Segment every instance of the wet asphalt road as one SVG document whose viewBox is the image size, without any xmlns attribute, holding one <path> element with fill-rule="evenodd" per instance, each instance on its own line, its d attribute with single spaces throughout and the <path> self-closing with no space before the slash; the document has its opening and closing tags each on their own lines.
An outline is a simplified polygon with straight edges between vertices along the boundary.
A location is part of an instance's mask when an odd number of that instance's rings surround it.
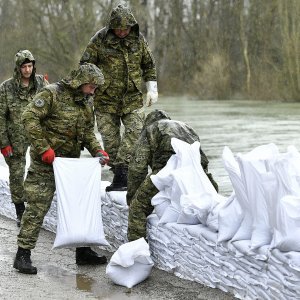
<svg viewBox="0 0 300 300">
<path fill-rule="evenodd" d="M 49 231 L 42 230 L 36 247 L 32 252 L 32 260 L 38 271 L 38 275 L 28 275 L 20 273 L 12 267 L 14 257 L 17 249 L 16 240 L 18 229 L 14 220 L 9 219 L 0 215 L 0 300 L 29 299 L 33 300 L 40 299 L 68 299 L 73 300 L 77 299 L 134 300 L 192 300 L 196 299 L 211 300 L 226 300 L 235 299 L 230 295 L 219 290 L 209 288 L 197 283 L 181 279 L 172 274 L 154 268 L 149 278 L 140 284 L 132 288 L 130 294 L 127 288 L 115 285 L 111 281 L 105 274 L 106 265 L 98 266 L 77 266 L 75 263 L 75 254 L 73 249 L 59 249 L 51 250 L 55 235 Z M 110 257 L 112 253 L 104 252 L 96 248 L 95 250 Z"/>
</svg>

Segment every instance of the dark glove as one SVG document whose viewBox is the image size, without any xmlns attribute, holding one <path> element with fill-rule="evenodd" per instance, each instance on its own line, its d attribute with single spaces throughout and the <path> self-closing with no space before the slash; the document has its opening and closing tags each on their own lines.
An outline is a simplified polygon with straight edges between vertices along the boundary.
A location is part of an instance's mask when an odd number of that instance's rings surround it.
<svg viewBox="0 0 300 300">
<path fill-rule="evenodd" d="M 50 148 L 42 154 L 42 161 L 48 164 L 52 164 L 55 158 L 55 153 L 53 149 L 51 148 Z"/>
<path fill-rule="evenodd" d="M 13 151 L 11 146 L 9 145 L 3 148 L 1 148 L 1 153 L 2 153 L 4 157 L 9 157 L 13 155 Z"/>
<path fill-rule="evenodd" d="M 109 157 L 107 153 L 103 150 L 98 150 L 96 153 L 95 157 L 99 157 L 99 161 L 102 166 L 103 166 L 109 162 Z"/>
</svg>

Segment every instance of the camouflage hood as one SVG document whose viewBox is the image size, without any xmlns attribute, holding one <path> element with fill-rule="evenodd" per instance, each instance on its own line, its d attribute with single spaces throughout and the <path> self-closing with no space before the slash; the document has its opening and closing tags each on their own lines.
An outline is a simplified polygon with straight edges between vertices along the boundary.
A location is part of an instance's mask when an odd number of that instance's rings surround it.
<svg viewBox="0 0 300 300">
<path fill-rule="evenodd" d="M 27 61 L 28 62 L 33 62 L 34 68 L 33 66 L 33 71 L 31 77 L 32 78 L 36 77 L 35 76 L 36 71 L 35 64 L 35 59 L 32 54 L 29 50 L 21 50 L 17 52 L 15 56 L 15 65 L 13 77 L 17 82 L 19 85 L 21 78 L 21 73 L 20 69 L 22 64 Z"/>
<path fill-rule="evenodd" d="M 106 28 L 107 28 L 107 31 L 114 29 L 126 29 L 127 27 L 131 27 L 133 32 L 139 33 L 139 26 L 137 22 L 130 9 L 129 8 L 122 5 L 118 5 L 118 6 L 114 8 L 111 12 Z"/>
<path fill-rule="evenodd" d="M 162 110 L 158 110 L 156 109 L 147 115 L 146 120 L 145 118 L 143 129 L 146 128 L 155 122 L 164 119 L 171 119 L 168 114 L 164 111 Z"/>
<path fill-rule="evenodd" d="M 98 67 L 93 64 L 89 63 L 85 63 L 81 65 L 80 65 L 78 69 L 71 72 L 66 78 L 62 80 L 63 84 L 67 86 L 72 89 L 78 89 L 81 85 L 89 83 L 94 84 L 98 86 L 104 84 L 104 77 L 101 71 Z"/>
</svg>

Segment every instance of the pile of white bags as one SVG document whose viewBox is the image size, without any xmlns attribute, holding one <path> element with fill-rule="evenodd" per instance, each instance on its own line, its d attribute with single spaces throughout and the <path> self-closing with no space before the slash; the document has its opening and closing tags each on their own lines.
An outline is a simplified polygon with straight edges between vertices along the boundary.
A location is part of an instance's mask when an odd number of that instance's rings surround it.
<svg viewBox="0 0 300 300">
<path fill-rule="evenodd" d="M 237 220 L 232 225 L 232 233 L 225 238 L 221 234 L 224 228 L 220 225 L 219 230 L 218 242 L 231 239 L 231 241 L 246 240 L 250 240 L 250 250 L 254 250 L 266 245 L 268 245 L 272 248 L 277 248 L 281 251 L 300 251 L 300 156 L 297 150 L 293 147 L 289 147 L 287 153 L 280 153 L 275 144 L 268 144 L 256 148 L 244 155 L 238 153 L 236 160 L 228 147 L 225 147 L 223 153 L 223 161 L 232 183 L 235 194 L 231 195 L 234 200 L 234 208 L 236 212 L 228 212 L 232 219 Z M 219 216 L 219 223 L 222 216 L 225 212 L 223 211 Z M 242 219 L 241 223 L 238 229 L 236 225 Z"/>
<path fill-rule="evenodd" d="M 152 198 L 151 202 L 154 207 L 155 211 L 159 218 L 159 224 L 164 224 L 172 222 L 187 224 L 204 224 L 217 229 L 217 218 L 212 215 L 208 218 L 209 214 L 213 211 L 214 207 L 225 198 L 217 193 L 200 164 L 201 159 L 199 149 L 201 144 L 195 141 L 192 145 L 172 137 L 171 143 L 176 154 L 172 155 L 167 164 L 161 171 L 151 177 L 153 184 L 158 188 L 160 192 Z"/>
<path fill-rule="evenodd" d="M 106 269 L 106 273 L 112 281 L 116 284 L 131 288 L 135 285 L 143 281 L 148 278 L 151 272 L 152 268 L 154 264 L 150 256 L 149 246 L 143 237 L 139 239 L 131 242 L 129 242 L 124 244 L 120 246 L 118 250 L 113 254 L 109 263 Z"/>
</svg>

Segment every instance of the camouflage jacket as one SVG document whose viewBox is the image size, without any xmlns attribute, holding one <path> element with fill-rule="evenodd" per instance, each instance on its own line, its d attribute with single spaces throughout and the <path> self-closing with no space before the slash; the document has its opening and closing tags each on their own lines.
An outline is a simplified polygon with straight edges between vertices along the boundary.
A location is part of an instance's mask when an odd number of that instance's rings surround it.
<svg viewBox="0 0 300 300">
<path fill-rule="evenodd" d="M 148 166 L 150 166 L 152 170 L 152 174 L 155 174 L 164 167 L 171 156 L 175 153 L 171 144 L 171 139 L 174 137 L 190 144 L 194 143 L 196 141 L 200 141 L 199 137 L 195 131 L 188 125 L 182 122 L 173 120 L 164 119 L 155 122 L 143 129 L 142 133 L 136 145 L 135 151 L 129 164 L 128 183 L 127 199 L 131 200 L 136 191 L 148 174 Z M 201 164 L 204 170 L 207 170 L 209 161 L 200 147 L 201 160 Z"/>
<path fill-rule="evenodd" d="M 48 83 L 42 75 L 36 75 L 35 67 L 33 68 L 33 72 L 31 76 L 29 86 L 27 87 L 22 87 L 21 82 L 20 66 L 26 58 L 21 56 L 16 61 L 16 66 L 14 70 L 14 76 L 11 78 L 3 82 L 0 86 L 0 148 L 11 145 L 15 154 L 22 154 L 28 148 L 28 141 L 25 135 L 25 131 L 21 121 L 21 115 L 25 108 L 35 95 L 38 92 Z"/>
<path fill-rule="evenodd" d="M 88 62 L 95 64 L 102 70 L 105 80 L 105 84 L 97 90 L 95 100 L 95 109 L 101 112 L 117 113 L 119 114 L 128 113 L 143 106 L 142 89 L 142 78 L 145 82 L 150 81 L 157 81 L 156 70 L 154 59 L 148 44 L 143 36 L 139 31 L 139 25 L 130 11 L 121 5 L 112 11 L 110 18 L 106 27 L 96 33 L 92 38 L 82 56 L 81 63 Z M 129 35 L 122 39 L 118 38 L 112 31 L 113 28 L 119 28 L 125 25 L 132 27 Z"/>
<path fill-rule="evenodd" d="M 93 156 L 102 148 L 94 133 L 94 123 L 93 102 L 91 97 L 83 95 L 79 88 L 83 83 L 92 82 L 91 80 L 83 81 L 85 77 L 73 71 L 71 76 L 56 83 L 46 86 L 40 93 L 36 95 L 31 104 L 27 106 L 22 116 L 23 123 L 30 139 L 31 145 L 31 156 L 36 159 L 41 160 L 41 154 L 50 148 L 54 149 L 56 156 L 71 157 L 76 158 L 80 156 L 80 151 L 85 146 Z M 101 73 L 102 79 L 103 84 L 103 76 Z"/>
</svg>

